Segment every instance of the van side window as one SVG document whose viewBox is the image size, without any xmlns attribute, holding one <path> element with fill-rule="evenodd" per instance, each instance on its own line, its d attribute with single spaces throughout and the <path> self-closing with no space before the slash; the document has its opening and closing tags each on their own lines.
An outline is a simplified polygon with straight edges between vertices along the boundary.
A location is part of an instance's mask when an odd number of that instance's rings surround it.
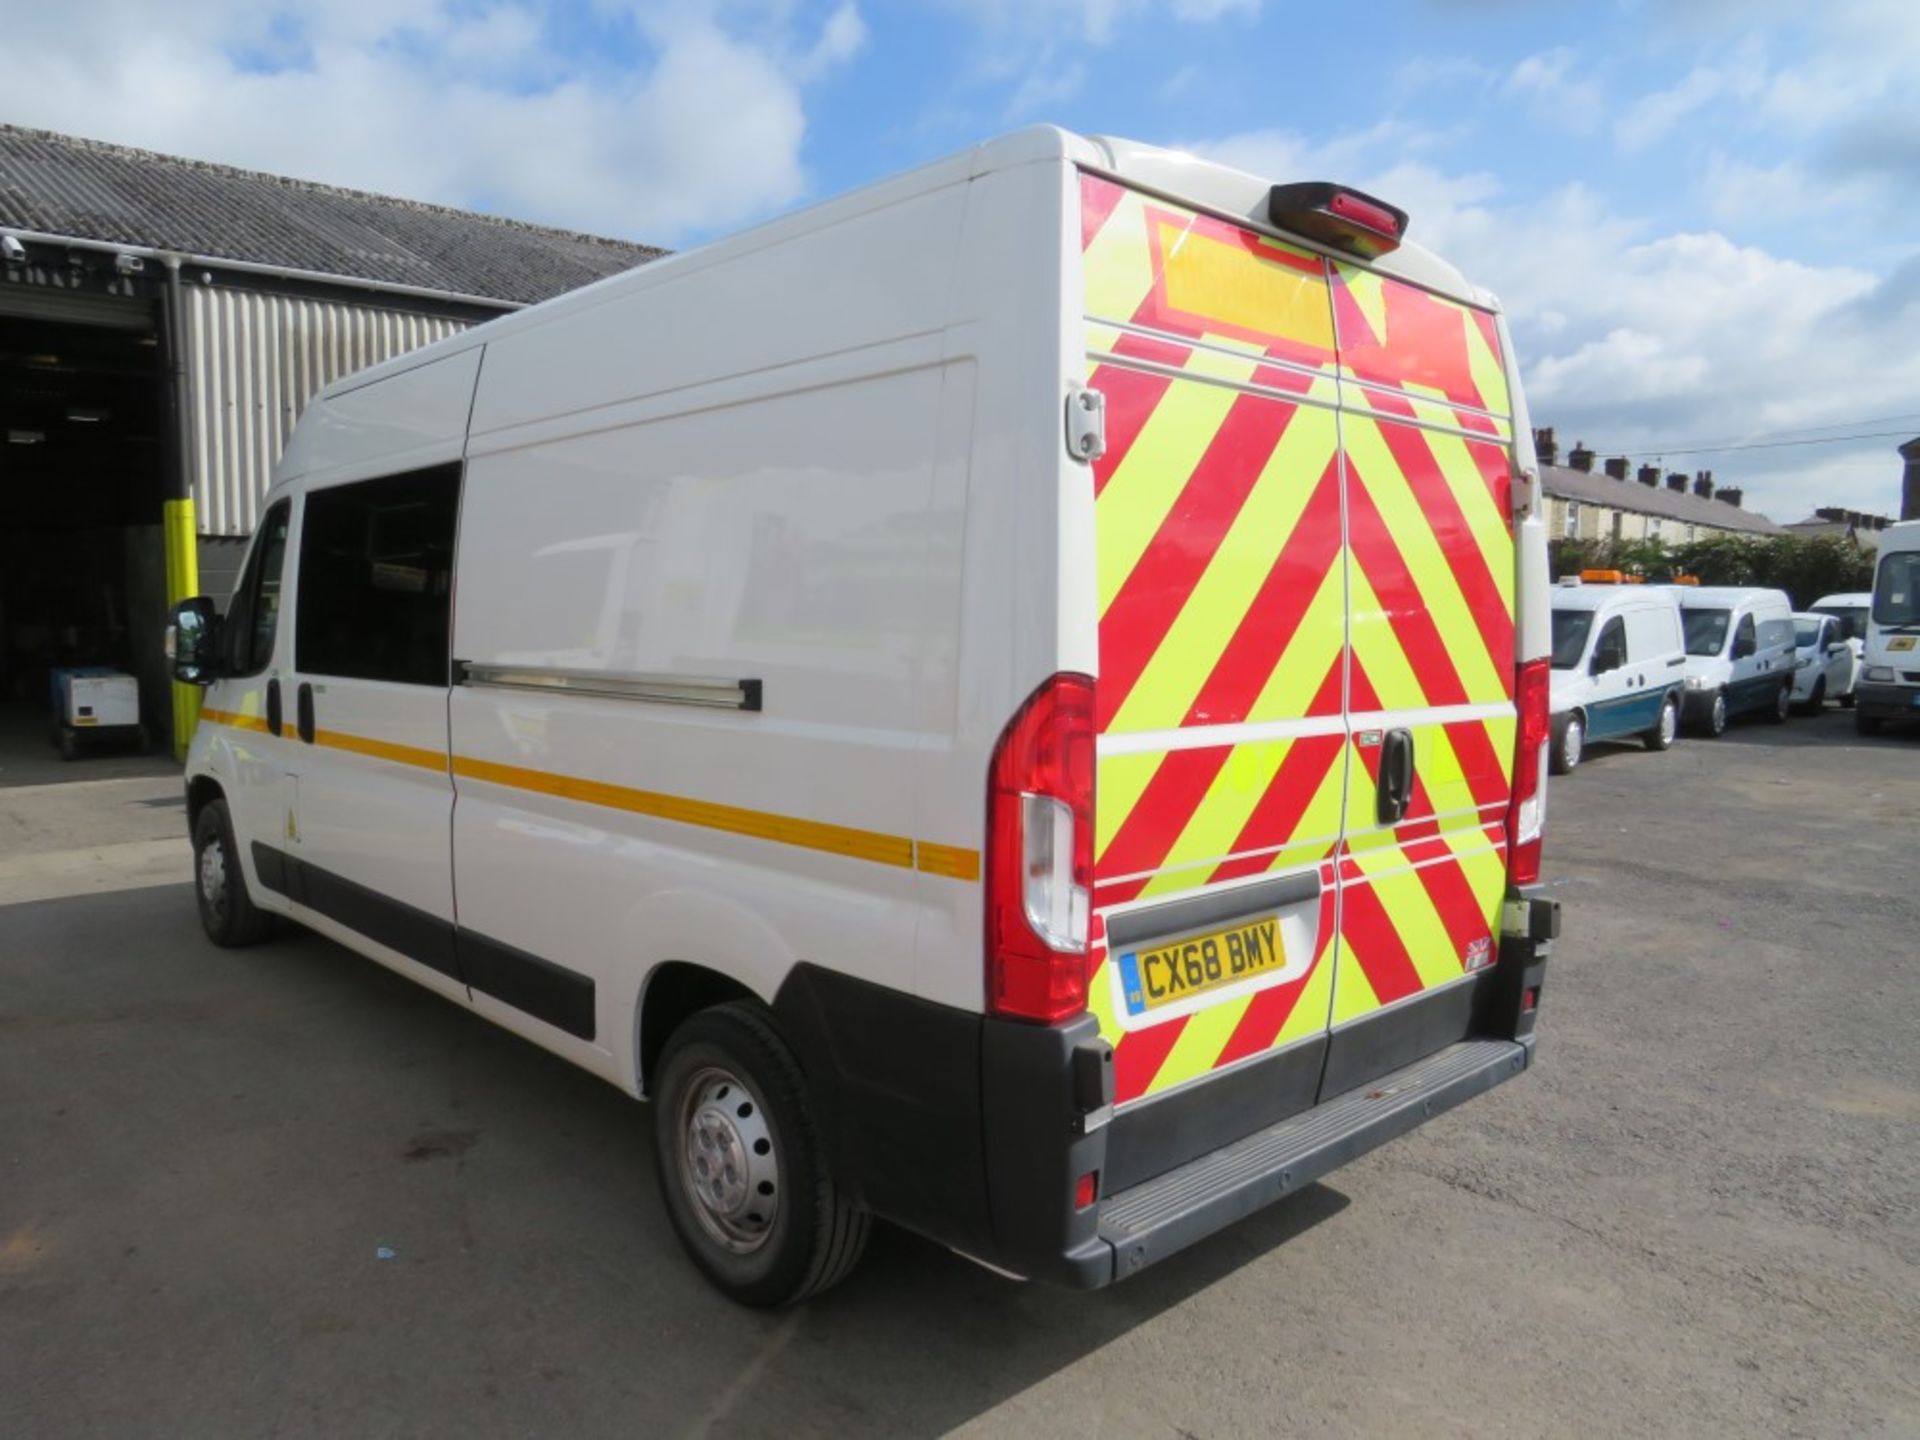
<svg viewBox="0 0 1920 1440">
<path fill-rule="evenodd" d="M 290 501 L 281 501 L 268 512 L 257 531 L 257 536 L 229 605 L 225 635 L 227 673 L 237 678 L 258 674 L 270 664 L 274 649 L 290 515 Z"/>
<path fill-rule="evenodd" d="M 1758 645 L 1763 648 L 1783 647 L 1792 648 L 1794 644 L 1793 622 L 1790 618 L 1765 620 L 1760 623 L 1758 631 Z"/>
<path fill-rule="evenodd" d="M 296 667 L 301 673 L 444 687 L 448 684 L 452 571 L 461 468 L 457 463 L 308 492 L 303 521 L 296 628 Z"/>
<path fill-rule="evenodd" d="M 1734 659 L 1754 654 L 1756 650 L 1756 632 L 1754 618 L 1750 613 L 1741 617 L 1736 628 L 1733 640 L 1732 655 Z"/>
<path fill-rule="evenodd" d="M 1605 624 L 1596 643 L 1594 659 L 1594 673 L 1601 673 L 1618 668 L 1627 663 L 1628 653 L 1626 626 L 1622 617 L 1615 616 Z"/>
</svg>

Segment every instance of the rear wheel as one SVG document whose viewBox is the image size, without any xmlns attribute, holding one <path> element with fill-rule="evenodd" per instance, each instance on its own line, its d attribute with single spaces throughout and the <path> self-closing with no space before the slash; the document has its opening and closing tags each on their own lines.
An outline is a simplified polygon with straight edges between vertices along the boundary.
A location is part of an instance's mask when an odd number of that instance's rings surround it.
<svg viewBox="0 0 1920 1440">
<path fill-rule="evenodd" d="M 1718 737 L 1726 731 L 1728 720 L 1728 709 L 1724 690 L 1714 692 L 1705 719 L 1705 730 L 1708 735 Z"/>
<path fill-rule="evenodd" d="M 1770 722 L 1776 724 L 1784 723 L 1790 716 L 1792 709 L 1791 683 L 1780 686 L 1774 704 L 1768 715 Z"/>
<path fill-rule="evenodd" d="M 824 1290 L 845 1277 L 864 1250 L 871 1217 L 833 1182 L 798 1065 L 761 1006 L 734 1001 L 697 1013 L 674 1033 L 662 1054 L 654 1104 L 653 1129 L 660 1184 L 672 1224 L 692 1259 L 717 1287 L 740 1303 L 764 1308 L 790 1304 Z"/>
<path fill-rule="evenodd" d="M 1825 700 L 1825 685 L 1824 676 L 1817 680 L 1804 706 L 1804 713 L 1812 715 L 1818 715 L 1823 711 Z"/>
<path fill-rule="evenodd" d="M 1654 751 L 1665 751 L 1673 745 L 1679 729 L 1679 703 L 1677 697 L 1669 695 L 1662 704 L 1660 714 L 1655 726 L 1644 734 L 1643 738 L 1647 749 Z"/>
<path fill-rule="evenodd" d="M 1578 713 L 1572 713 L 1561 719 L 1550 750 L 1550 771 L 1556 775 L 1566 775 L 1578 766 L 1583 755 L 1584 741 L 1584 720 Z"/>
<path fill-rule="evenodd" d="M 193 833 L 197 903 L 204 930 L 214 943 L 228 949 L 255 944 L 272 933 L 274 916 L 253 906 L 248 892 L 227 807 L 223 799 L 209 802 L 198 815 Z"/>
</svg>

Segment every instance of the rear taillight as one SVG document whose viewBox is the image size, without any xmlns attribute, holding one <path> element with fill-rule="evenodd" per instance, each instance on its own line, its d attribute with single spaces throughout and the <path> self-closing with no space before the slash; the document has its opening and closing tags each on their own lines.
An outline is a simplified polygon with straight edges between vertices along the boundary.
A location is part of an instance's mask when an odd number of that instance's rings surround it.
<svg viewBox="0 0 1920 1440">
<path fill-rule="evenodd" d="M 1091 908 L 1094 798 L 1094 683 L 1088 676 L 1066 673 L 1053 676 L 1030 697 L 1004 731 L 995 750 L 989 773 L 985 932 L 988 1009 L 995 1014 L 1044 1022 L 1067 1018 L 1086 1008 L 1088 935 Z"/>
<path fill-rule="evenodd" d="M 1543 658 L 1523 663 L 1517 670 L 1516 701 L 1518 716 L 1514 770 L 1507 825 L 1511 882 L 1517 885 L 1533 884 L 1539 879 L 1546 804 L 1546 780 L 1548 767 L 1550 662 Z"/>
</svg>

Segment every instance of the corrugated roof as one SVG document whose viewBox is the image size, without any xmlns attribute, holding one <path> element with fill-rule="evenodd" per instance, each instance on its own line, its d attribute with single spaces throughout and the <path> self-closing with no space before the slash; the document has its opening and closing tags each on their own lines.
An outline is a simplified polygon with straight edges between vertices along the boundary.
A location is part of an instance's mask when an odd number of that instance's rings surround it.
<svg viewBox="0 0 1920 1440">
<path fill-rule="evenodd" d="M 1636 479 L 1617 480 L 1600 472 L 1586 472 L 1555 465 L 1541 466 L 1542 490 L 1549 496 L 1622 509 L 1682 522 L 1756 534 L 1780 534 L 1784 529 L 1764 515 L 1726 502 L 1668 489 L 1643 485 Z"/>
<path fill-rule="evenodd" d="M 658 248 L 21 127 L 0 125 L 0 225 L 79 239 L 133 245 L 499 300 L 534 303 L 666 254 Z"/>
</svg>

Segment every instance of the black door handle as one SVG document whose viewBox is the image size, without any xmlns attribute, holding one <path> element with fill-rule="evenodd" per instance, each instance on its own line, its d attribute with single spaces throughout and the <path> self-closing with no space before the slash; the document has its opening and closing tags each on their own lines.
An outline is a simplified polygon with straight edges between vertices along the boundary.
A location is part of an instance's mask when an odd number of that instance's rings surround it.
<svg viewBox="0 0 1920 1440">
<path fill-rule="evenodd" d="M 283 732 L 283 709 L 281 691 L 277 678 L 271 678 L 268 683 L 265 696 L 266 722 L 269 733 L 277 737 Z"/>
<path fill-rule="evenodd" d="M 296 695 L 296 724 L 300 738 L 307 743 L 312 744 L 316 734 L 313 694 L 311 684 L 303 681 L 299 686 Z"/>
<path fill-rule="evenodd" d="M 1395 729 L 1387 732 L 1382 744 L 1377 805 L 1377 818 L 1380 825 L 1394 825 L 1404 818 L 1411 802 L 1415 769 L 1413 736 L 1408 729 Z"/>
</svg>

